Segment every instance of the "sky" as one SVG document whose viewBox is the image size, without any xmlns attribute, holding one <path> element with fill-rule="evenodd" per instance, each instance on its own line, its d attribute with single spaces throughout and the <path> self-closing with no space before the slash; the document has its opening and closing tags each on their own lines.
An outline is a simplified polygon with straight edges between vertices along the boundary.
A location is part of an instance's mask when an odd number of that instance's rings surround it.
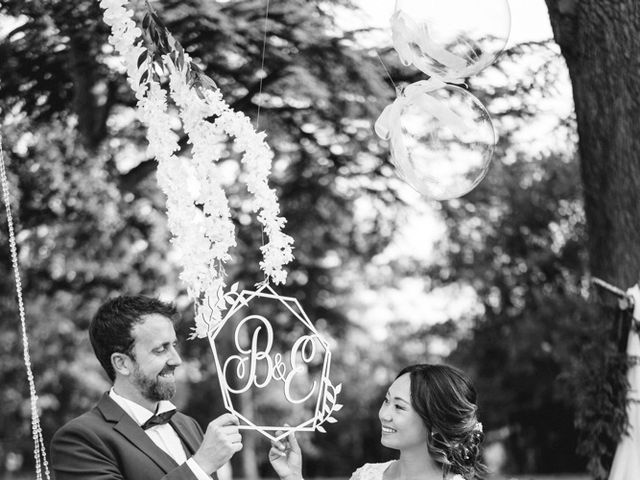
<svg viewBox="0 0 640 480">
<path fill-rule="evenodd" d="M 525 41 L 547 39 L 552 37 L 546 5 L 544 0 L 505 0 L 511 13 L 511 32 L 507 48 L 513 44 Z M 395 0 L 359 0 L 359 6 L 364 14 L 358 19 L 353 16 L 344 18 L 346 22 L 360 23 L 365 25 L 386 28 L 389 24 L 389 19 L 393 13 L 395 5 Z M 462 5 L 469 3 L 487 2 L 489 0 L 437 0 L 444 1 L 450 4 L 458 4 Z M 498 0 L 491 0 L 491 3 L 497 3 Z M 419 0 L 426 4 L 426 0 Z"/>
</svg>

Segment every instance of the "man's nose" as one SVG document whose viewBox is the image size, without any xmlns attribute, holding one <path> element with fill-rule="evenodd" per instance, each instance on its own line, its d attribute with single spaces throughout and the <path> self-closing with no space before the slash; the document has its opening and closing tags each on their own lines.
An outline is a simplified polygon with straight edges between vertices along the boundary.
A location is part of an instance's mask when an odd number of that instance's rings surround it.
<svg viewBox="0 0 640 480">
<path fill-rule="evenodd" d="M 176 348 L 172 346 L 171 349 L 171 355 L 169 359 L 168 363 L 175 366 L 179 366 L 182 362 L 181 358 Z"/>
</svg>

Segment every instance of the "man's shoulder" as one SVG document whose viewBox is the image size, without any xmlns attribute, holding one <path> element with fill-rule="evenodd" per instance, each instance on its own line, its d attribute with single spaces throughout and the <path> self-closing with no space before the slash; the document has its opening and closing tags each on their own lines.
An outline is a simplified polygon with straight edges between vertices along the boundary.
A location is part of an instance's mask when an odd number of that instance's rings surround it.
<svg viewBox="0 0 640 480">
<path fill-rule="evenodd" d="M 106 430 L 114 429 L 109 420 L 114 421 L 126 413 L 114 402 L 109 398 L 108 394 L 104 394 L 100 400 L 92 408 L 81 415 L 69 421 L 57 430 L 53 437 L 52 442 L 54 443 L 61 438 L 95 436 Z"/>
<path fill-rule="evenodd" d="M 58 439 L 67 435 L 88 434 L 92 432 L 96 432 L 108 425 L 103 416 L 100 412 L 97 405 L 96 405 L 88 411 L 74 418 L 66 423 L 56 431 L 52 440 L 54 443 Z"/>
</svg>

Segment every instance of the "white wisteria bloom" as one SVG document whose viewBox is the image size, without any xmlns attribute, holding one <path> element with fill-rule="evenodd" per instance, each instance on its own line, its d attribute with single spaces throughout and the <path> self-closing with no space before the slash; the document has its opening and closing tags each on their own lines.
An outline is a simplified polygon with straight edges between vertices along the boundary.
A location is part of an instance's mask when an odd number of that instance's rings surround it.
<svg viewBox="0 0 640 480">
<path fill-rule="evenodd" d="M 260 248 L 264 258 L 260 265 L 267 278 L 278 284 L 287 280 L 284 265 L 292 261 L 292 238 L 281 231 L 286 221 L 280 214 L 277 196 L 267 183 L 273 154 L 265 141 L 265 134 L 256 132 L 245 115 L 230 108 L 216 87 L 198 91 L 186 81 L 190 60 L 187 54 L 183 54 L 184 62 L 180 69 L 167 54 L 162 60 L 170 73 L 171 97 L 179 108 L 180 118 L 192 148 L 193 159 L 189 160 L 176 157 L 175 153 L 179 148 L 177 134 L 171 129 L 172 119 L 168 109 L 166 92 L 151 74 L 141 85 L 142 76 L 151 66 L 145 61 L 138 65 L 139 58 L 146 50 L 139 38 L 142 33 L 133 20 L 133 12 L 126 8 L 127 0 L 102 0 L 100 5 L 104 10 L 104 21 L 112 28 L 109 41 L 123 58 L 129 81 L 136 95 L 139 119 L 147 126 L 148 152 L 158 160 L 158 183 L 167 196 L 168 225 L 173 235 L 172 242 L 183 269 L 180 276 L 196 306 L 195 335 L 204 338 L 221 318 L 222 298 L 224 294 L 224 272 L 222 265 L 230 259 L 229 249 L 236 244 L 234 227 L 228 202 L 219 180 L 216 162 L 225 151 L 220 139 L 232 137 L 236 146 L 244 153 L 242 159 L 247 171 L 247 188 L 254 197 L 254 208 L 268 238 L 268 243 Z"/>
</svg>

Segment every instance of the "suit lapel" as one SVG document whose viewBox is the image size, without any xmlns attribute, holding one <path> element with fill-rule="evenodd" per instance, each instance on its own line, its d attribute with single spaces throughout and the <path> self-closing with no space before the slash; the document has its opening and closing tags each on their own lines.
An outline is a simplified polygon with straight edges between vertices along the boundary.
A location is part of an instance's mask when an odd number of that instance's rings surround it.
<svg viewBox="0 0 640 480">
<path fill-rule="evenodd" d="M 183 415 L 176 413 L 169 422 L 176 432 L 187 449 L 188 456 L 193 455 L 197 450 L 201 442 L 201 437 L 194 427 L 194 425 Z"/>
<path fill-rule="evenodd" d="M 203 435 L 200 427 L 195 424 L 193 420 L 186 416 L 179 413 L 176 413 L 169 422 L 177 433 L 187 450 L 188 457 L 194 454 L 202 443 Z M 211 475 L 212 480 L 219 480 L 217 473 L 214 471 Z"/>
<path fill-rule="evenodd" d="M 166 474 L 177 466 L 176 462 L 153 442 L 139 425 L 127 414 L 105 393 L 97 407 L 107 421 L 114 424 L 113 428 L 117 431 L 136 448 L 140 450 L 162 469 Z"/>
</svg>

